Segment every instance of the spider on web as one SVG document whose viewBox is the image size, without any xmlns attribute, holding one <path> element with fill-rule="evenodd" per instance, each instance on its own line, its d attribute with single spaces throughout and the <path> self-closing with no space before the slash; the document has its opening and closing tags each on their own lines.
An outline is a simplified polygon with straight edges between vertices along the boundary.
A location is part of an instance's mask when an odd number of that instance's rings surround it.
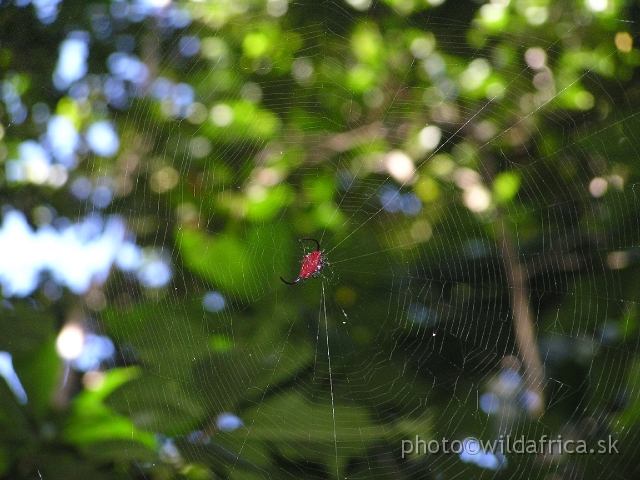
<svg viewBox="0 0 640 480">
<path fill-rule="evenodd" d="M 281 276 L 279 277 L 282 282 L 288 285 L 293 285 L 302 280 L 305 280 L 316 275 L 321 272 L 324 267 L 323 253 L 320 248 L 320 244 L 318 240 L 311 238 L 302 238 L 299 242 L 310 241 L 316 243 L 316 249 L 305 256 L 301 262 L 301 267 L 299 275 L 296 280 L 291 282 L 287 281 Z"/>
</svg>

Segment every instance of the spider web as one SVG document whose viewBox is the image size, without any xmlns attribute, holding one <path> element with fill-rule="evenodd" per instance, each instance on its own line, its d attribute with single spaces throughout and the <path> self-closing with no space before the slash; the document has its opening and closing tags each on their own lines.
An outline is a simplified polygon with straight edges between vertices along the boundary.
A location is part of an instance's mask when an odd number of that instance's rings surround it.
<svg viewBox="0 0 640 480">
<path fill-rule="evenodd" d="M 181 5 L 122 11 L 127 2 L 114 2 L 109 9 L 91 10 L 96 46 L 101 44 L 98 16 L 118 32 L 121 50 L 103 66 L 126 93 L 105 81 L 98 87 L 119 130 L 120 150 L 110 165 L 91 160 L 70 171 L 69 186 L 88 178 L 94 191 L 105 184 L 114 197 L 102 207 L 95 195 L 79 202 L 83 214 L 121 213 L 126 221 L 128 251 L 146 267 L 127 268 L 124 259 L 83 308 L 99 332 L 112 339 L 117 352 L 106 366 L 117 366 L 120 377 L 84 374 L 88 392 L 106 390 L 108 407 L 132 420 L 132 441 L 152 432 L 160 460 L 139 460 L 127 475 L 161 475 L 164 469 L 207 468 L 222 478 L 612 478 L 631 478 L 637 470 L 637 231 L 634 61 L 624 58 L 624 33 L 636 25 L 623 22 L 625 11 L 598 13 L 583 5 L 494 2 L 463 10 L 455 1 L 420 9 L 411 2 L 366 3 L 272 1 Z M 581 454 L 497 452 L 403 453 L 407 442 L 455 440 L 466 446 L 501 438 L 537 440 L 544 436 L 595 445 L 617 439 L 620 453 Z M 289 287 L 277 278 L 295 279 L 308 246 L 297 241 L 305 236 L 319 239 L 326 265 L 319 275 Z M 518 28 L 500 22 L 504 13 L 530 24 Z M 586 38 L 585 29 L 610 37 L 606 52 L 599 38 Z M 125 75 L 143 67 L 144 82 Z"/>
</svg>

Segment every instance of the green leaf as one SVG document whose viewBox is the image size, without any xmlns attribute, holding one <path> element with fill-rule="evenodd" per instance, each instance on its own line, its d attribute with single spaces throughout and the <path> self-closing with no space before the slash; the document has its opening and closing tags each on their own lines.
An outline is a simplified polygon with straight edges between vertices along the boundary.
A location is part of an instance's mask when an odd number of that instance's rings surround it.
<svg viewBox="0 0 640 480">
<path fill-rule="evenodd" d="M 277 215 L 287 205 L 291 203 L 295 196 L 293 188 L 287 185 L 281 184 L 270 188 L 264 187 L 256 187 L 253 191 L 248 193 L 248 206 L 246 215 L 247 219 L 254 221 L 266 221 L 271 219 Z"/>
<path fill-rule="evenodd" d="M 241 243 L 232 237 L 220 234 L 214 236 L 210 236 L 199 230 L 191 229 L 185 229 L 178 232 L 178 244 L 186 265 L 192 269 L 201 276 L 212 282 L 223 291 L 245 298 L 250 298 L 258 292 L 258 288 L 255 283 L 245 281 L 256 277 L 258 271 L 250 253 Z"/>
<path fill-rule="evenodd" d="M 115 390 L 140 375 L 140 370 L 134 367 L 124 369 L 118 368 L 106 372 L 96 379 L 89 389 L 83 391 L 72 401 L 72 410 L 62 434 L 66 440 L 80 446 L 84 446 L 98 442 L 107 442 L 123 440 L 137 442 L 140 446 L 151 450 L 155 449 L 155 439 L 153 434 L 142 431 L 135 427 L 130 418 L 116 414 L 111 408 L 104 403 L 107 397 Z"/>
<path fill-rule="evenodd" d="M 511 171 L 499 173 L 494 180 L 492 185 L 493 189 L 494 198 L 496 202 L 505 203 L 514 199 L 520 187 L 521 179 L 519 174 Z"/>
</svg>

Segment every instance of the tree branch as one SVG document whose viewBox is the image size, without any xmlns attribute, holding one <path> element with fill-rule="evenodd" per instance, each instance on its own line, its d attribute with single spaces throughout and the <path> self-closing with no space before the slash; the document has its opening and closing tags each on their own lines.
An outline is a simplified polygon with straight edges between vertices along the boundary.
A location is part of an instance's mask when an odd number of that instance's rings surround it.
<svg viewBox="0 0 640 480">
<path fill-rule="evenodd" d="M 544 385 L 544 374 L 539 352 L 537 346 L 533 312 L 529 300 L 528 275 L 519 260 L 514 240 L 510 234 L 503 220 L 496 222 L 497 232 L 497 241 L 502 257 L 506 274 L 514 325 L 514 330 L 517 344 L 524 371 L 524 380 L 526 388 L 538 396 L 539 401 L 538 405 L 531 405 L 528 410 L 531 416 L 538 417 L 543 413 L 545 408 Z"/>
</svg>

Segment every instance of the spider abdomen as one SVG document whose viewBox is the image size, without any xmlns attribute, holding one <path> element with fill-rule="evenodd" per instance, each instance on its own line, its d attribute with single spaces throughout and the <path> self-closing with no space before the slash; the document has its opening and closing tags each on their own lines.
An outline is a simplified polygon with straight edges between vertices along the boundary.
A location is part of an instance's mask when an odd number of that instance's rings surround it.
<svg viewBox="0 0 640 480">
<path fill-rule="evenodd" d="M 318 250 L 315 250 L 303 258 L 300 272 L 299 277 L 302 279 L 306 279 L 318 272 L 322 271 L 322 252 Z"/>
</svg>

